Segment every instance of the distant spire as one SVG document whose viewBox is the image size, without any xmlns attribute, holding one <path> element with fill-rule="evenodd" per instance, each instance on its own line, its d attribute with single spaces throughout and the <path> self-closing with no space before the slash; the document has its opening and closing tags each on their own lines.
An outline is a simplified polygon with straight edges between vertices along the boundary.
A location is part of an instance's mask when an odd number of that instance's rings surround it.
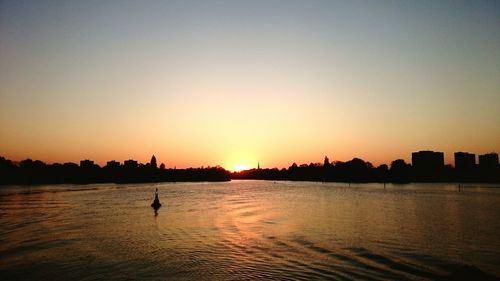
<svg viewBox="0 0 500 281">
<path fill-rule="evenodd" d="M 151 167 L 156 169 L 157 167 L 157 161 L 155 155 L 153 155 L 151 159 L 150 164 Z"/>
<path fill-rule="evenodd" d="M 260 170 L 260 162 L 258 162 L 258 168 L 256 169 Z"/>
</svg>

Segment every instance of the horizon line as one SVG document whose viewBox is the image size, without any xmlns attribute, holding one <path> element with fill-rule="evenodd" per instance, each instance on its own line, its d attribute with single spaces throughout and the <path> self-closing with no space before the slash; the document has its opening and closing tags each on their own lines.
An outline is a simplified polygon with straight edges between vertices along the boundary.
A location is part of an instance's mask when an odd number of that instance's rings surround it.
<svg viewBox="0 0 500 281">
<path fill-rule="evenodd" d="M 146 165 L 151 162 L 146 162 L 142 163 L 137 160 L 130 158 L 120 161 L 113 159 L 109 160 L 105 160 L 106 164 L 100 165 L 95 163 L 97 162 L 89 158 L 79 160 L 80 166 L 82 161 L 90 161 L 94 164 L 102 168 L 106 167 L 109 163 L 114 161 L 122 165 L 127 161 L 135 161 L 139 165 Z M 406 162 L 404 158 L 398 158 L 391 161 L 391 163 L 382 163 L 378 165 L 373 165 L 371 162 L 359 157 L 354 157 L 349 160 L 342 161 L 338 160 L 331 161 L 327 155 L 325 155 L 324 160 L 328 159 L 330 164 L 339 163 L 344 163 L 355 159 L 359 159 L 367 163 L 369 163 L 374 167 L 379 167 L 385 165 L 389 166 L 395 161 L 402 160 Z M 322 164 L 321 162 L 317 162 L 303 163 L 299 164 L 293 160 L 290 166 L 276 167 L 278 166 L 272 167 L 263 168 L 259 160 L 255 167 L 249 167 L 243 170 L 262 169 L 285 169 L 290 167 L 295 164 L 299 166 L 304 165 L 318 164 Z M 12 162 L 18 164 L 26 160 L 39 161 L 43 163 L 48 165 L 59 164 L 66 164 L 70 163 L 75 164 L 79 163 L 70 161 L 64 162 L 45 162 L 44 160 L 36 159 L 30 157 L 20 160 L 15 160 L 9 159 L 4 156 L 0 155 L 0 159 L 2 158 Z M 456 166 L 456 153 L 462 153 L 472 155 L 474 156 L 474 164 L 478 164 L 476 160 L 477 157 L 482 156 L 494 154 L 498 155 L 497 151 L 493 151 L 482 154 L 478 154 L 469 152 L 461 151 L 457 151 L 452 154 L 455 156 L 455 166 L 451 163 L 447 163 L 443 162 L 444 166 L 448 165 L 454 167 Z M 230 169 L 219 164 L 215 165 L 207 165 L 184 167 L 178 169 L 203 168 L 213 168 L 220 167 L 228 171 L 237 172 L 233 169 Z M 435 151 L 427 149 L 411 152 L 410 156 L 410 160 L 411 160 L 412 154 L 416 153 L 425 152 L 429 152 L 438 153 L 443 155 L 443 161 L 445 153 L 440 151 Z M 177 165 L 172 165 L 169 169 L 173 168 L 177 169 Z M 167 168 L 165 164 L 160 161 L 160 165 L 165 165 L 165 168 Z M 156 161 L 155 154 L 151 154 L 153 158 L 154 156 Z M 409 160 L 408 164 L 412 164 L 412 161 Z"/>
</svg>

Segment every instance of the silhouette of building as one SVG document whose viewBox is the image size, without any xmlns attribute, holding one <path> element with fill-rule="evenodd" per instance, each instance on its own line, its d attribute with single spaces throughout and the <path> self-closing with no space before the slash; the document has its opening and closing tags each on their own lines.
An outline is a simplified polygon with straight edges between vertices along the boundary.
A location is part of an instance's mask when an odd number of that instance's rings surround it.
<svg viewBox="0 0 500 281">
<path fill-rule="evenodd" d="M 115 169 L 120 167 L 120 162 L 113 160 L 109 161 L 108 160 L 106 166 L 107 168 L 111 168 Z"/>
<path fill-rule="evenodd" d="M 499 160 L 498 155 L 497 153 L 487 153 L 489 154 L 479 155 L 479 166 L 482 168 L 497 168 L 499 164 Z"/>
<path fill-rule="evenodd" d="M 424 151 L 417 152 L 412 152 L 412 165 L 415 178 L 418 181 L 439 181 L 443 180 L 444 170 L 445 172 L 444 157 L 444 152 Z"/>
<path fill-rule="evenodd" d="M 157 161 L 155 155 L 152 155 L 150 162 L 150 166 L 155 169 L 158 168 L 157 163 Z"/>
<path fill-rule="evenodd" d="M 257 169 L 260 170 L 260 162 L 258 162 L 258 166 Z"/>
<path fill-rule="evenodd" d="M 127 168 L 137 168 L 138 166 L 138 162 L 134 160 L 130 159 L 125 161 L 124 162 L 124 167 Z"/>
<path fill-rule="evenodd" d="M 94 161 L 86 159 L 87 160 L 81 160 L 80 163 L 80 167 L 83 168 L 88 169 L 86 168 L 91 168 L 95 167 Z"/>
<path fill-rule="evenodd" d="M 420 151 L 418 152 L 413 152 L 412 155 L 412 165 L 415 169 L 419 170 L 440 169 L 444 168 L 444 153 L 442 152 L 426 151 Z"/>
<path fill-rule="evenodd" d="M 464 152 L 455 152 L 454 154 L 455 164 L 455 168 L 458 170 L 471 170 L 475 167 L 476 163 L 475 158 L 475 154 Z"/>
</svg>

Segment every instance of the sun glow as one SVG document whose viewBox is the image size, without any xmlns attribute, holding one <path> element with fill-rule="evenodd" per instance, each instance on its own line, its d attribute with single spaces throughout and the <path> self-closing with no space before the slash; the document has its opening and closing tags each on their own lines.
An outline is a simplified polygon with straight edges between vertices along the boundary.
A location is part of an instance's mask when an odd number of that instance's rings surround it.
<svg viewBox="0 0 500 281">
<path fill-rule="evenodd" d="M 249 169 L 248 165 L 242 164 L 236 164 L 233 169 L 234 172 L 239 172 L 244 170 L 248 170 Z"/>
</svg>

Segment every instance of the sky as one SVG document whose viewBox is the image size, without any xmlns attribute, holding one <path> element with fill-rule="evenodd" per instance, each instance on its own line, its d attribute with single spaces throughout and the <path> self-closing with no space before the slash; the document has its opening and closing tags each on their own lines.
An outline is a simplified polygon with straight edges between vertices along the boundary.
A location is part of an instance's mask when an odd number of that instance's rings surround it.
<svg viewBox="0 0 500 281">
<path fill-rule="evenodd" d="M 411 151 L 427 150 L 444 151 L 446 162 L 453 164 L 453 151 L 465 151 L 481 154 L 500 150 L 500 1 L 277 1 L 273 0 L 257 1 L 0 1 L 0 155 L 12 160 L 39 159 L 49 163 L 92 159 L 101 165 L 112 159 L 120 161 L 132 158 L 146 163 L 153 154 L 168 167 L 195 167 L 220 165 L 228 169 L 238 167 L 287 167 L 294 163 L 322 162 L 324 155 L 335 161 L 346 161 L 358 156 L 377 165 L 401 158 L 411 162 Z"/>
</svg>

